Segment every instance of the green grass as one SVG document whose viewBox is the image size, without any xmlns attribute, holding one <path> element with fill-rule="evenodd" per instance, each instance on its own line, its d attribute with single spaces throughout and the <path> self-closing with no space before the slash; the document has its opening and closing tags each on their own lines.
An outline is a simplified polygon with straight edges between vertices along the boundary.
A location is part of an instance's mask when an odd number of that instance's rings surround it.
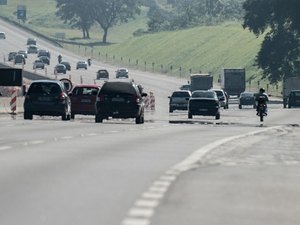
<svg viewBox="0 0 300 225">
<path fill-rule="evenodd" d="M 75 52 L 86 56 L 91 55 L 95 58 L 120 65 L 151 71 L 167 73 L 175 76 L 188 77 L 190 72 L 195 73 L 200 71 L 205 72 L 211 72 L 217 81 L 221 68 L 237 67 L 246 68 L 247 73 L 247 77 L 257 77 L 252 82 L 251 87 L 257 86 L 257 81 L 260 80 L 261 75 L 257 68 L 253 66 L 255 57 L 260 47 L 262 41 L 262 37 L 258 38 L 248 31 L 243 29 L 239 23 L 228 23 L 216 26 L 198 27 L 190 29 L 168 32 L 163 32 L 134 37 L 132 33 L 138 29 L 146 30 L 147 16 L 146 18 L 147 9 L 143 8 L 141 15 L 137 16 L 137 20 L 132 20 L 125 24 L 121 24 L 109 30 L 108 41 L 113 44 L 93 46 L 93 48 L 85 47 L 78 47 L 78 45 L 65 45 L 65 47 Z M 82 35 L 80 31 L 72 28 L 55 16 L 56 6 L 56 0 L 8 0 L 8 5 L 0 7 L 0 15 L 4 16 L 16 21 L 16 10 L 18 5 L 26 5 L 27 9 L 27 20 L 24 25 L 32 29 L 52 37 L 58 32 L 66 32 L 66 39 L 74 40 L 78 43 L 84 44 L 101 42 L 103 33 L 97 24 L 91 30 L 91 40 L 81 40 Z M 266 84 L 267 82 L 261 80 L 261 84 Z"/>
</svg>

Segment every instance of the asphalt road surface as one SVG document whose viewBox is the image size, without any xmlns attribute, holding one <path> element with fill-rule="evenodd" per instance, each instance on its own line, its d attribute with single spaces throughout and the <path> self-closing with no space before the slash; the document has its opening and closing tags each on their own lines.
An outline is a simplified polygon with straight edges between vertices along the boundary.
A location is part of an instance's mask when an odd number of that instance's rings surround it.
<svg viewBox="0 0 300 225">
<path fill-rule="evenodd" d="M 102 124 L 94 123 L 94 116 L 76 116 L 75 120 L 63 121 L 58 117 L 34 117 L 33 121 L 23 120 L 22 112 L 16 115 L 0 114 L 0 225 L 83 225 L 152 225 L 245 224 L 300 224 L 299 151 L 299 126 L 300 122 L 299 109 L 283 109 L 281 104 L 273 104 L 269 106 L 269 114 L 262 124 L 252 108 L 238 109 L 237 104 L 231 104 L 228 110 L 221 110 L 221 120 L 216 120 L 212 117 L 195 116 L 192 120 L 187 118 L 187 113 L 183 111 L 168 113 L 168 96 L 185 81 L 158 74 L 130 70 L 130 78 L 143 85 L 146 91 L 154 91 L 156 98 L 156 110 L 145 112 L 145 124 L 136 125 L 134 120 L 107 120 Z M 25 46 L 26 39 L 32 35 L 15 29 L 0 21 L 0 29 L 6 32 L 7 39 L 0 41 L 0 51 L 3 56 L 14 50 Z M 72 80 L 80 83 L 80 76 L 84 76 L 84 82 L 94 82 L 96 70 L 105 67 L 113 74 L 117 67 L 94 62 L 87 71 L 71 71 Z M 61 54 L 74 65 L 81 57 L 53 46 L 39 39 L 38 45 L 51 51 L 53 61 L 48 70 L 55 64 L 57 55 Z M 34 55 L 29 55 L 29 62 L 34 60 Z M 32 65 L 27 62 L 26 69 L 30 70 Z"/>
</svg>

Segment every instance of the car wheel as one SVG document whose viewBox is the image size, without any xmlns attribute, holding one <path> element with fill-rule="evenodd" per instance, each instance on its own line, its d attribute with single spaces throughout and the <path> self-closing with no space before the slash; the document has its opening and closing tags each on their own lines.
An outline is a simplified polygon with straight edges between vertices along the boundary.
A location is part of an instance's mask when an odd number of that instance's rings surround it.
<svg viewBox="0 0 300 225">
<path fill-rule="evenodd" d="M 24 111 L 24 119 L 27 120 L 32 120 L 33 119 L 33 115 L 31 113 Z"/>
<path fill-rule="evenodd" d="M 218 120 L 220 119 L 220 113 L 219 113 L 215 116 L 216 120 Z"/>
<path fill-rule="evenodd" d="M 242 105 L 240 103 L 239 105 L 239 109 L 242 109 Z"/>
<path fill-rule="evenodd" d="M 71 113 L 71 119 L 75 119 L 75 113 Z"/>
<path fill-rule="evenodd" d="M 144 116 L 143 114 L 141 123 L 144 124 Z"/>
<path fill-rule="evenodd" d="M 64 112 L 62 115 L 62 120 L 65 121 L 69 120 L 70 116 L 67 112 Z"/>
<path fill-rule="evenodd" d="M 141 115 L 140 115 L 136 117 L 135 122 L 137 124 L 141 124 L 142 120 L 142 119 Z"/>
<path fill-rule="evenodd" d="M 190 113 L 188 113 L 188 119 L 192 119 L 193 117 L 194 116 Z"/>
<path fill-rule="evenodd" d="M 291 106 L 292 105 L 288 104 L 288 108 L 291 108 Z"/>
<path fill-rule="evenodd" d="M 103 121 L 103 119 L 100 115 L 96 114 L 95 119 L 95 123 L 102 123 Z"/>
<path fill-rule="evenodd" d="M 169 113 L 173 113 L 173 109 L 171 108 L 169 108 Z"/>
</svg>

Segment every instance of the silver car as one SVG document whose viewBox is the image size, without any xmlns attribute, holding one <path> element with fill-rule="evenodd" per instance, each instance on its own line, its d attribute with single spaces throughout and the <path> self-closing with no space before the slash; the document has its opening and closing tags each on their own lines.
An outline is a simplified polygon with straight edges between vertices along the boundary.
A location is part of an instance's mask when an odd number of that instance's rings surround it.
<svg viewBox="0 0 300 225">
<path fill-rule="evenodd" d="M 171 96 L 169 96 L 170 101 L 169 102 L 169 112 L 171 113 L 175 110 L 187 110 L 188 108 L 188 103 L 189 99 L 191 96 L 191 92 L 187 90 L 176 90 L 178 91 L 174 91 Z"/>
</svg>

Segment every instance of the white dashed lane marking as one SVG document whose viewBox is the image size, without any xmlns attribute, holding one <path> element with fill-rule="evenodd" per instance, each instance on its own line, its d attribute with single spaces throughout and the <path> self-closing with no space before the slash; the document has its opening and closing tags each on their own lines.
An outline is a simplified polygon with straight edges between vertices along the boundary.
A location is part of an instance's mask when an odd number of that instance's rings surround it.
<svg viewBox="0 0 300 225">
<path fill-rule="evenodd" d="M 165 195 L 171 185 L 177 178 L 180 174 L 193 168 L 198 167 L 197 163 L 205 154 L 223 144 L 231 141 L 249 136 L 251 136 L 271 130 L 284 130 L 280 127 L 272 127 L 270 128 L 264 129 L 257 131 L 235 136 L 229 137 L 212 143 L 199 149 L 193 153 L 181 162 L 175 165 L 170 169 L 165 172 L 162 176 L 151 185 L 148 191 L 144 192 L 140 198 L 136 201 L 134 205 L 129 211 L 126 218 L 121 222 L 121 225 L 147 225 L 151 224 L 151 219 L 154 214 L 156 209 Z"/>
</svg>

